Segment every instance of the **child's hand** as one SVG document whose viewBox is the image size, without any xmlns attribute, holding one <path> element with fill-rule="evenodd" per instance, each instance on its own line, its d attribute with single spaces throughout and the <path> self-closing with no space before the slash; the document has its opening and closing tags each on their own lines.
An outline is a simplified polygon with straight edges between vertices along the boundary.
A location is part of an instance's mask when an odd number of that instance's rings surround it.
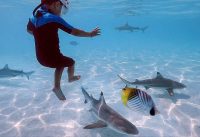
<svg viewBox="0 0 200 137">
<path fill-rule="evenodd" d="M 101 32 L 98 26 L 97 28 L 96 28 L 92 31 L 90 32 L 90 36 L 93 37 L 99 35 L 100 35 Z"/>
</svg>

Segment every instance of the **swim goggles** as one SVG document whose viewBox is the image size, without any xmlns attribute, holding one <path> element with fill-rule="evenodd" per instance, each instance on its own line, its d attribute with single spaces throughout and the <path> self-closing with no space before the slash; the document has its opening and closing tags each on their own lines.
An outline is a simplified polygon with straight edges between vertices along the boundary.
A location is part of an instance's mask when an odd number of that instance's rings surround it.
<svg viewBox="0 0 200 137">
<path fill-rule="evenodd" d="M 33 16 L 35 16 L 35 13 L 37 10 L 38 9 L 44 4 L 48 2 L 49 1 L 60 1 L 62 4 L 61 14 L 66 14 L 69 8 L 69 4 L 68 0 L 41 0 L 41 4 L 38 5 L 33 11 Z"/>
</svg>

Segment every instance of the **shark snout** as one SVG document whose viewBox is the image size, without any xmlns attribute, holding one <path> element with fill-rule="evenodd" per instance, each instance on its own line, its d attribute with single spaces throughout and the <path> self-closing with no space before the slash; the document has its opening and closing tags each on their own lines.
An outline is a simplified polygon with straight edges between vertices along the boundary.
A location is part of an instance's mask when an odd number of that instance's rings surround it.
<svg viewBox="0 0 200 137">
<path fill-rule="evenodd" d="M 139 132 L 135 125 L 134 126 L 131 122 L 124 120 L 118 120 L 120 121 L 116 121 L 116 125 L 114 126 L 116 126 L 118 130 L 123 131 L 120 133 L 124 133 L 128 134 L 137 135 Z"/>
<path fill-rule="evenodd" d="M 186 85 L 182 84 L 182 87 L 185 88 L 186 88 Z"/>
<path fill-rule="evenodd" d="M 182 84 L 184 83 L 174 82 L 173 85 L 174 89 L 181 89 L 186 88 L 186 85 Z"/>
<path fill-rule="evenodd" d="M 129 130 L 129 134 L 131 134 L 135 135 L 139 134 L 139 132 L 135 127 L 133 130 Z"/>
<path fill-rule="evenodd" d="M 138 129 L 134 126 L 126 128 L 124 132 L 127 132 L 125 133 L 135 135 L 139 134 L 139 133 Z"/>
<path fill-rule="evenodd" d="M 181 83 L 179 83 L 178 86 L 180 89 L 185 88 L 186 88 L 186 85 L 185 85 Z"/>
</svg>

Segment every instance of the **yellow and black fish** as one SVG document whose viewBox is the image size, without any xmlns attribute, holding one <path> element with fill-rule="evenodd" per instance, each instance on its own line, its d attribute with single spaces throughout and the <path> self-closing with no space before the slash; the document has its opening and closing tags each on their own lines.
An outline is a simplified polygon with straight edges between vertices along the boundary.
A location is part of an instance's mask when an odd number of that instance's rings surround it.
<svg viewBox="0 0 200 137">
<path fill-rule="evenodd" d="M 159 111 L 157 110 L 152 98 L 151 97 L 150 95 L 149 95 L 145 92 L 139 89 L 135 88 L 132 88 L 126 87 L 122 89 L 121 98 L 122 101 L 124 105 L 131 109 L 132 110 L 141 112 L 146 113 L 146 112 L 152 116 L 153 116 L 159 113 Z"/>
</svg>

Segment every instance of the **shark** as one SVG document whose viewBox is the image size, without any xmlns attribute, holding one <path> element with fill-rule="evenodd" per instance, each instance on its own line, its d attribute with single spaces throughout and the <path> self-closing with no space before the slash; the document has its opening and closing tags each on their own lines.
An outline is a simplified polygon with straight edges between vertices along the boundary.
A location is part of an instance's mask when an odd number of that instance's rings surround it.
<svg viewBox="0 0 200 137">
<path fill-rule="evenodd" d="M 137 79 L 133 82 L 131 82 L 123 78 L 118 75 L 119 78 L 127 85 L 133 85 L 140 86 L 144 86 L 147 91 L 150 88 L 155 88 L 167 90 L 166 91 L 170 94 L 168 95 L 172 96 L 174 95 L 174 91 L 172 90 L 177 89 L 182 89 L 187 87 L 183 84 L 179 82 L 169 79 L 166 78 L 162 76 L 160 72 L 157 72 L 157 73 L 156 77 L 151 79 L 139 80 Z"/>
<path fill-rule="evenodd" d="M 9 68 L 7 63 L 1 70 L 0 68 L 0 78 L 13 77 L 20 76 L 24 76 L 25 75 L 29 81 L 29 79 L 30 75 L 34 73 L 34 71 L 27 72 L 23 72 L 23 70 L 14 70 Z"/>
<path fill-rule="evenodd" d="M 136 31 L 140 31 L 144 32 L 148 27 L 149 26 L 141 27 L 143 28 L 137 27 L 132 26 L 127 23 L 125 25 L 117 27 L 114 29 L 121 31 L 130 31 L 131 32 Z"/>
<path fill-rule="evenodd" d="M 94 114 L 99 120 L 95 122 L 84 127 L 84 129 L 91 129 L 98 128 L 109 127 L 114 130 L 120 133 L 125 134 L 135 135 L 139 133 L 139 132 L 135 125 L 134 125 L 110 107 L 106 104 L 104 97 L 103 92 L 101 92 L 99 100 L 95 99 L 92 95 L 90 96 L 86 90 L 82 87 L 82 92 L 85 98 L 85 103 L 89 103 L 91 107 L 90 111 L 94 113 Z"/>
</svg>

